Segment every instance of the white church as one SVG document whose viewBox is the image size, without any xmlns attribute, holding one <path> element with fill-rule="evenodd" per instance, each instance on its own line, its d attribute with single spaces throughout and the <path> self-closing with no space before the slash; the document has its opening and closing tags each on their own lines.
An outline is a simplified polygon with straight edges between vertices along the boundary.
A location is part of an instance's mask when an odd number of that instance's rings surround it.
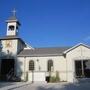
<svg viewBox="0 0 90 90">
<path fill-rule="evenodd" d="M 6 20 L 7 25 L 7 29 L 6 36 L 4 37 L 0 37 L 0 79 L 1 81 L 18 80 L 30 82 L 49 82 L 51 77 L 56 77 L 58 71 L 58 77 L 61 82 L 63 81 L 66 82 L 73 82 L 80 79 L 85 78 L 90 78 L 90 47 L 86 45 L 81 43 L 76 45 L 72 47 L 65 47 L 47 48 L 35 48 L 28 45 L 27 45 L 25 41 L 24 41 L 19 37 L 18 36 L 18 30 L 20 25 L 21 25 L 17 18 L 16 17 L 15 13 L 13 13 L 13 17 L 12 15 L 8 20 Z"/>
</svg>

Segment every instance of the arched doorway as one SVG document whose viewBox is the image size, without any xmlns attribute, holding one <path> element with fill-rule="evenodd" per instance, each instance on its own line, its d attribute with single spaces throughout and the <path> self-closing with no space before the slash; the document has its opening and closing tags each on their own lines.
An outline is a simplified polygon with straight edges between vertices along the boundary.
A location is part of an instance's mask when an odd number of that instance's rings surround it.
<svg viewBox="0 0 90 90">
<path fill-rule="evenodd" d="M 12 80 L 13 77 L 15 72 L 14 69 L 15 71 L 15 60 L 13 59 L 2 59 L 1 62 L 1 80 L 5 81 L 9 81 Z"/>
<path fill-rule="evenodd" d="M 46 77 L 46 81 L 49 82 L 50 82 L 51 73 L 53 70 L 53 60 L 51 59 L 47 61 L 47 70 L 49 73 L 50 74 Z"/>
</svg>

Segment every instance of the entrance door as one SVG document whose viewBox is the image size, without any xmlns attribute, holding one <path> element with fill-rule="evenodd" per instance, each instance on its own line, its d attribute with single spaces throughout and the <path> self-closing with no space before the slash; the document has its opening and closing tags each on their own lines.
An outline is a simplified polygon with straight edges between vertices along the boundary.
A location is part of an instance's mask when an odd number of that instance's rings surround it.
<svg viewBox="0 0 90 90">
<path fill-rule="evenodd" d="M 2 59 L 1 64 L 1 80 L 8 80 L 8 76 L 10 79 L 11 75 L 10 77 L 11 73 L 13 77 L 14 73 L 14 66 L 15 62 L 14 59 Z"/>
</svg>

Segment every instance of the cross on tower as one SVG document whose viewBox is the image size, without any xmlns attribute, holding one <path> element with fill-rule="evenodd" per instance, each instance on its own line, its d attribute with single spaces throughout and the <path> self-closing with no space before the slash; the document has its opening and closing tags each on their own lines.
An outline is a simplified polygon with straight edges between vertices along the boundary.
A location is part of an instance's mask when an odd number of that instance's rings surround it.
<svg viewBox="0 0 90 90">
<path fill-rule="evenodd" d="M 12 10 L 13 16 L 16 16 L 16 12 L 15 7 L 13 11 Z"/>
</svg>

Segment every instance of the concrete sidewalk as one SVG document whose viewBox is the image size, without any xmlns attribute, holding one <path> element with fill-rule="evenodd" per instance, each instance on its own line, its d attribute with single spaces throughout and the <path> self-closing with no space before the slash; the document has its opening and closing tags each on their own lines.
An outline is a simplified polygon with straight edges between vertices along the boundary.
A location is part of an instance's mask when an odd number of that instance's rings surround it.
<svg viewBox="0 0 90 90">
<path fill-rule="evenodd" d="M 0 82 L 0 90 L 10 90 L 14 89 L 25 86 L 26 85 L 32 84 L 29 82 Z"/>
<path fill-rule="evenodd" d="M 62 83 L 36 83 L 29 85 L 28 85 L 18 88 L 12 90 L 90 90 L 90 83 L 64 83 L 60 82 Z"/>
</svg>

